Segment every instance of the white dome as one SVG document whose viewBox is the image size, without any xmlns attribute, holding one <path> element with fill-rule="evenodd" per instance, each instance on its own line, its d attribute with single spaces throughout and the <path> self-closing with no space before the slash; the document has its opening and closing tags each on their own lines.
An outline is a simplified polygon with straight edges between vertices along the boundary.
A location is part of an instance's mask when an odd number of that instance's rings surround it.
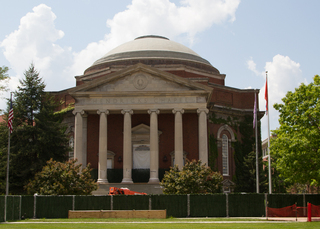
<svg viewBox="0 0 320 229">
<path fill-rule="evenodd" d="M 132 41 L 123 44 L 115 48 L 109 52 L 104 56 L 107 56 L 112 55 L 118 53 L 132 52 L 139 51 L 167 51 L 176 52 L 187 53 L 193 55 L 200 56 L 192 50 L 185 46 L 173 41 L 171 41 L 167 38 L 159 36 L 141 36 L 143 37 L 139 37 Z"/>
<path fill-rule="evenodd" d="M 180 60 L 196 62 L 209 65 L 211 66 L 209 62 L 199 56 L 199 55 L 189 48 L 183 45 L 173 41 L 171 41 L 167 38 L 161 36 L 149 35 L 145 36 L 139 37 L 132 41 L 123 44 L 117 47 L 110 51 L 104 56 L 93 63 L 93 66 L 109 62 L 120 61 L 124 60 L 145 59 L 153 59 Z"/>
<path fill-rule="evenodd" d="M 86 70 L 84 74 L 90 73 L 112 66 L 129 66 L 138 63 L 154 66 L 159 65 L 174 65 L 181 64 L 194 67 L 194 68 L 205 69 L 216 74 L 220 74 L 218 70 L 212 66 L 209 62 L 200 56 L 195 52 L 189 48 L 183 45 L 173 41 L 171 41 L 167 38 L 161 36 L 149 35 L 139 37 L 132 41 L 123 44 L 111 50 L 105 55 L 93 63 L 93 65 Z"/>
</svg>

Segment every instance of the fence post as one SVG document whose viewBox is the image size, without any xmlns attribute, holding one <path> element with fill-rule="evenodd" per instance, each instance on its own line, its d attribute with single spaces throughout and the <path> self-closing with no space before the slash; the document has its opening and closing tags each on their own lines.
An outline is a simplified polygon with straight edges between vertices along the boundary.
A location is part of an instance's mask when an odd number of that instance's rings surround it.
<svg viewBox="0 0 320 229">
<path fill-rule="evenodd" d="M 22 197 L 20 194 L 20 198 L 18 199 L 20 199 L 19 208 L 19 220 L 21 220 L 21 213 L 22 201 Z"/>
<path fill-rule="evenodd" d="M 35 220 L 36 216 L 36 200 L 37 194 L 34 194 L 34 210 L 33 214 L 34 212 L 33 217 Z"/>
<path fill-rule="evenodd" d="M 110 202 L 111 206 L 110 207 L 112 211 L 113 209 L 113 195 L 111 195 L 111 201 Z"/>
<path fill-rule="evenodd" d="M 190 194 L 187 194 L 187 217 L 191 216 L 190 215 Z"/>
<path fill-rule="evenodd" d="M 7 206 L 7 195 L 5 195 L 5 199 L 4 212 L 4 222 L 6 222 L 6 218 Z"/>
<path fill-rule="evenodd" d="M 265 193 L 265 208 L 266 220 L 268 220 L 268 195 L 269 194 Z"/>
<path fill-rule="evenodd" d="M 306 206 L 305 197 L 305 193 L 303 193 L 303 211 L 304 217 L 306 214 Z"/>
<path fill-rule="evenodd" d="M 226 215 L 229 219 L 229 206 L 228 193 L 226 193 Z"/>
<path fill-rule="evenodd" d="M 73 212 L 75 209 L 75 195 L 73 195 L 73 199 L 72 208 Z"/>
<path fill-rule="evenodd" d="M 151 196 L 149 196 L 149 210 L 152 210 L 152 203 Z"/>
</svg>

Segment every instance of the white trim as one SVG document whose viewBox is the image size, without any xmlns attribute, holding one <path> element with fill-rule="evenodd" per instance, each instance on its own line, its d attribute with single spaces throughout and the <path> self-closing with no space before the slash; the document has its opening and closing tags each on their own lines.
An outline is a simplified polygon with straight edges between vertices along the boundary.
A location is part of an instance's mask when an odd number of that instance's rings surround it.
<svg viewBox="0 0 320 229">
<path fill-rule="evenodd" d="M 218 131 L 217 136 L 217 140 L 222 140 L 221 134 L 223 130 L 224 131 L 225 130 L 229 132 L 231 137 L 231 141 L 234 142 L 236 141 L 235 138 L 233 130 L 226 124 L 222 126 L 221 126 Z"/>
</svg>

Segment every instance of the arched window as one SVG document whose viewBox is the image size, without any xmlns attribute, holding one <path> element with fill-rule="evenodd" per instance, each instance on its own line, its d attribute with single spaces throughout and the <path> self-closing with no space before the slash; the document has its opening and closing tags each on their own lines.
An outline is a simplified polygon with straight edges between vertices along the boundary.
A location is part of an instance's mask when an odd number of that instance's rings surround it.
<svg viewBox="0 0 320 229">
<path fill-rule="evenodd" d="M 72 135 L 69 140 L 69 146 L 71 150 L 70 152 L 69 150 L 69 160 L 74 159 L 74 139 Z"/>
<path fill-rule="evenodd" d="M 223 134 L 222 139 L 222 161 L 223 171 L 223 175 L 229 175 L 229 166 L 228 149 L 228 139 L 227 135 Z"/>
</svg>

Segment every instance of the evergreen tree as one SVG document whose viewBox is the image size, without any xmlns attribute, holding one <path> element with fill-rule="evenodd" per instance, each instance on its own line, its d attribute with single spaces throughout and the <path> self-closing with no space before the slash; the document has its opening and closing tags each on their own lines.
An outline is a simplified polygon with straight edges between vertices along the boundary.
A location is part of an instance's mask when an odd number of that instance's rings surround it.
<svg viewBox="0 0 320 229">
<path fill-rule="evenodd" d="M 18 87 L 18 91 L 14 92 L 14 115 L 13 126 L 14 130 L 11 135 L 10 170 L 10 194 L 17 194 L 24 193 L 23 187 L 33 178 L 35 174 L 41 170 L 48 160 L 52 159 L 58 161 L 65 161 L 67 158 L 67 153 L 69 149 L 67 144 L 68 140 L 64 133 L 65 127 L 61 124 L 62 118 L 60 115 L 56 115 L 54 112 L 57 105 L 53 97 L 44 91 L 45 85 L 32 63 L 30 67 L 24 74 L 25 78 L 19 82 L 22 85 Z M 6 158 L 2 157 L 2 161 Z"/>
</svg>

